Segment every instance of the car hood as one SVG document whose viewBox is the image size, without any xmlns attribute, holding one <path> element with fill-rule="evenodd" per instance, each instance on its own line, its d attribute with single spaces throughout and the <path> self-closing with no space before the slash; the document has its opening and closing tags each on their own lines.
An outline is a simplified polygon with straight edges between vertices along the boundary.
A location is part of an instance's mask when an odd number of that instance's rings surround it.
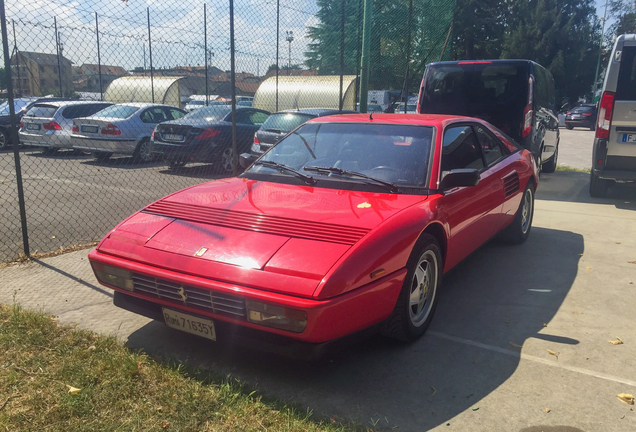
<svg viewBox="0 0 636 432">
<path fill-rule="evenodd" d="M 421 195 L 405 195 L 351 191 L 281 184 L 237 178 L 214 181 L 187 189 L 159 200 L 119 225 L 98 247 L 99 251 L 178 271 L 287 294 L 311 297 L 318 284 L 338 260 L 376 227 L 398 212 L 428 198 Z"/>
</svg>

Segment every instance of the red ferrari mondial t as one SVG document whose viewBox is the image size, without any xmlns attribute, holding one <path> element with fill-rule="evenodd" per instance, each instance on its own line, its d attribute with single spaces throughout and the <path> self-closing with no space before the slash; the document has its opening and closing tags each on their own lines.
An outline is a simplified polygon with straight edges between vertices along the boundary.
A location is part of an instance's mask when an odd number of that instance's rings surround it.
<svg viewBox="0 0 636 432">
<path fill-rule="evenodd" d="M 115 290 L 114 303 L 120 307 L 164 322 L 167 326 L 214 340 L 265 342 L 281 347 L 299 342 L 320 344 L 377 326 L 388 336 L 409 341 L 422 335 L 432 320 L 443 274 L 493 236 L 500 235 L 513 242 L 523 242 L 529 234 L 533 217 L 534 193 L 538 183 L 537 168 L 531 155 L 483 120 L 463 117 L 426 115 L 354 114 L 314 119 L 291 132 L 238 177 L 212 181 L 177 192 L 145 207 L 114 228 L 88 256 L 98 281 Z"/>
</svg>

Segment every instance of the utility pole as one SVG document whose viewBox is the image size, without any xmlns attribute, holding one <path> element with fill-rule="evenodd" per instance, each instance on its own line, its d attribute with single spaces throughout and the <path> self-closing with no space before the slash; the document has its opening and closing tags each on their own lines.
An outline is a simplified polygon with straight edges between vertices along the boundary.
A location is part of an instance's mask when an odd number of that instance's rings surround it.
<svg viewBox="0 0 636 432">
<path fill-rule="evenodd" d="M 19 93 L 20 97 L 23 96 L 21 81 L 20 67 L 19 54 L 17 43 L 15 28 L 15 22 L 16 21 L 12 20 L 13 33 L 14 43 L 14 53 L 16 61 L 17 78 Z"/>
<path fill-rule="evenodd" d="M 289 43 L 288 65 L 288 76 L 290 76 L 291 62 L 291 43 L 292 43 L 294 39 L 293 35 L 293 31 L 288 31 L 286 32 L 287 36 L 286 39 Z"/>
<path fill-rule="evenodd" d="M 607 13 L 608 1 L 606 0 L 604 16 L 600 19 L 603 21 L 602 30 L 599 47 L 599 52 L 596 70 L 593 91 L 592 100 L 593 102 L 596 95 L 598 77 L 599 73 L 601 56 L 602 52 L 604 32 L 605 25 Z"/>
<path fill-rule="evenodd" d="M 208 66 L 208 60 L 207 37 L 207 6 L 204 2 L 204 40 L 205 74 L 205 88 L 206 102 L 206 106 L 209 106 L 209 89 Z"/>
<path fill-rule="evenodd" d="M 370 39 L 372 19 L 372 6 L 373 0 L 364 0 L 363 36 L 362 43 L 360 89 L 360 113 L 367 113 L 368 97 L 369 66 L 370 46 Z"/>
<path fill-rule="evenodd" d="M 56 41 L 57 60 L 58 66 L 58 81 L 59 85 L 60 97 L 63 97 L 62 78 L 61 61 L 62 51 L 61 38 L 58 32 L 57 28 L 56 17 L 54 17 L 54 25 Z"/>
</svg>

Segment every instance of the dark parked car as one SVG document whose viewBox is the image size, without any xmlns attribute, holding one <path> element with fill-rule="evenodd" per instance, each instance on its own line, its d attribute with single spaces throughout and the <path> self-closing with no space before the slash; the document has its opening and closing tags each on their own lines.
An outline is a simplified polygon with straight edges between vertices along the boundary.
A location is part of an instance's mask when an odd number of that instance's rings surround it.
<svg viewBox="0 0 636 432">
<path fill-rule="evenodd" d="M 7 100 L 4 103 L 0 104 L 0 150 L 5 149 L 11 142 L 10 129 L 11 125 L 10 118 L 10 107 Z M 23 116 L 31 106 L 38 102 L 50 102 L 64 100 L 66 100 L 61 98 L 49 98 L 27 97 L 22 98 L 14 98 L 14 108 L 16 116 L 16 122 L 15 126 L 18 128 L 20 127 L 19 123 Z"/>
<path fill-rule="evenodd" d="M 319 108 L 304 108 L 306 109 L 289 110 L 278 112 L 271 115 L 257 132 L 254 136 L 254 141 L 251 150 L 251 154 L 258 157 L 270 148 L 291 131 L 313 118 L 339 114 L 341 112 L 337 109 Z M 342 113 L 347 114 L 356 113 L 353 111 L 343 110 Z"/>
<path fill-rule="evenodd" d="M 189 162 L 217 163 L 223 172 L 231 173 L 233 169 L 232 131 L 231 133 L 232 117 L 231 106 L 219 105 L 200 108 L 190 113 L 181 119 L 162 123 L 156 126 L 151 139 L 153 155 L 163 157 L 168 163 L 170 169 L 183 166 Z M 236 111 L 237 131 L 237 145 L 238 153 L 247 152 L 252 142 L 252 137 L 268 118 L 270 113 L 266 111 L 247 107 L 237 107 Z"/>
<path fill-rule="evenodd" d="M 419 113 L 424 114 L 454 114 L 480 118 L 495 126 L 533 154 L 538 165 L 544 172 L 551 173 L 556 169 L 558 156 L 559 130 L 556 109 L 554 79 L 549 71 L 537 63 L 527 60 L 481 60 L 477 61 L 454 61 L 430 63 L 425 70 L 419 97 Z"/>
<path fill-rule="evenodd" d="M 588 128 L 593 131 L 595 129 L 597 117 L 597 110 L 595 104 L 583 104 L 570 110 L 566 113 L 565 122 L 565 126 L 569 131 L 575 127 L 583 127 Z"/>
</svg>

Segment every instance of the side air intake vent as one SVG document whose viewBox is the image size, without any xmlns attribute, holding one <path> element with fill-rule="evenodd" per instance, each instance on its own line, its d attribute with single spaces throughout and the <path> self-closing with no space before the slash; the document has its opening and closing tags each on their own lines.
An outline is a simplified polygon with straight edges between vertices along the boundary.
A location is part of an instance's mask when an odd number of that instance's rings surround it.
<svg viewBox="0 0 636 432">
<path fill-rule="evenodd" d="M 512 195 L 519 190 L 519 186 L 520 186 L 518 174 L 514 172 L 504 178 L 503 181 L 505 196 L 508 197 Z"/>
</svg>

